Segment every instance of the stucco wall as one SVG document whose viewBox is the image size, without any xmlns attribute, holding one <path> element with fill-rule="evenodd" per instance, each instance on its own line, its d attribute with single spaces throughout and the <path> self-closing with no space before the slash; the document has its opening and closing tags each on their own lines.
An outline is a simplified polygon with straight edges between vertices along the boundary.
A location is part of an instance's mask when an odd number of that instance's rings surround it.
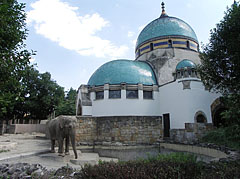
<svg viewBox="0 0 240 179">
<path fill-rule="evenodd" d="M 137 60 L 142 61 L 146 61 L 150 62 L 154 70 L 158 80 L 158 84 L 161 85 L 165 84 L 174 80 L 174 76 L 172 74 L 175 72 L 177 64 L 184 59 L 188 59 L 192 61 L 196 64 L 200 64 L 200 62 L 199 53 L 190 50 L 175 48 L 169 48 L 165 49 L 157 49 L 148 53 L 144 54 L 137 59 Z"/>
<path fill-rule="evenodd" d="M 161 115 L 166 113 L 170 113 L 170 129 L 181 129 L 185 128 L 185 123 L 194 123 L 195 114 L 199 111 L 203 112 L 206 116 L 208 123 L 212 123 L 211 113 L 211 109 L 210 107 L 214 100 L 220 96 L 220 94 L 212 93 L 206 90 L 201 81 L 190 81 L 189 89 L 183 89 L 184 87 L 183 80 L 191 80 L 186 78 L 184 79 L 178 80 L 174 82 L 160 87 L 159 89 L 160 105 L 159 109 Z"/>
<path fill-rule="evenodd" d="M 121 99 L 110 99 L 106 98 L 99 100 L 93 100 L 92 103 L 92 115 L 95 116 L 127 116 L 131 115 L 136 116 L 159 116 L 159 100 L 158 92 L 153 91 L 153 99 L 143 99 L 142 92 L 142 90 L 139 90 L 139 98 L 135 99 L 127 99 L 126 96 L 126 90 L 122 90 L 122 95 Z M 104 96 L 108 97 L 108 92 L 109 91 L 105 90 Z"/>
<path fill-rule="evenodd" d="M 122 116 L 116 117 L 118 116 L 110 117 L 84 117 L 76 117 L 78 118 L 76 134 L 76 139 L 78 143 L 94 144 L 99 144 L 107 142 L 116 143 L 118 142 L 126 144 L 152 144 L 156 142 L 160 138 L 162 138 L 162 121 L 161 117 L 145 116 Z"/>
</svg>

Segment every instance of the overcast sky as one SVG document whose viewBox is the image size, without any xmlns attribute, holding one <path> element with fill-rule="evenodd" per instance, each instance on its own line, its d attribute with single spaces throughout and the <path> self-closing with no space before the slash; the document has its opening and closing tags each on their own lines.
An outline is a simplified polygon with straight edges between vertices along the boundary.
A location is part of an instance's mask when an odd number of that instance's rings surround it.
<svg viewBox="0 0 240 179">
<path fill-rule="evenodd" d="M 53 79 L 67 90 L 71 87 L 77 89 L 82 84 L 87 84 L 89 78 L 96 69 L 106 62 L 116 59 L 127 59 L 134 60 L 134 52 L 136 40 L 141 30 L 149 23 L 160 16 L 161 12 L 161 1 L 155 0 L 61 0 L 18 0 L 26 4 L 27 19 L 28 37 L 26 42 L 28 48 L 37 51 L 32 61 L 37 64 L 37 69 L 42 73 L 47 71 L 51 73 Z M 233 0 L 174 0 L 164 0 L 166 13 L 170 16 L 178 17 L 188 23 L 194 30 L 200 43 L 207 44 L 210 31 L 223 17 L 227 6 L 231 6 Z"/>
</svg>

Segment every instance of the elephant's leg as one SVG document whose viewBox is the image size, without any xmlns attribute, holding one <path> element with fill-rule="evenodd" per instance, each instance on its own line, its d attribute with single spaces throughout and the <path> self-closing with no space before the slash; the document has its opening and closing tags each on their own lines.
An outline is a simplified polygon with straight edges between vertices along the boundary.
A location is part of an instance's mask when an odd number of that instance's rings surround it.
<svg viewBox="0 0 240 179">
<path fill-rule="evenodd" d="M 72 146 L 74 152 L 75 158 L 76 160 L 78 157 L 76 149 L 75 138 L 75 133 L 71 135 L 70 135 Z"/>
<path fill-rule="evenodd" d="M 55 139 L 51 139 L 51 153 L 55 153 Z"/>
<path fill-rule="evenodd" d="M 69 151 L 69 136 L 66 137 L 65 146 L 65 155 L 69 155 L 70 154 Z"/>
<path fill-rule="evenodd" d="M 59 151 L 59 156 L 64 156 L 63 151 L 63 139 L 58 139 L 59 148 L 58 153 Z"/>
</svg>

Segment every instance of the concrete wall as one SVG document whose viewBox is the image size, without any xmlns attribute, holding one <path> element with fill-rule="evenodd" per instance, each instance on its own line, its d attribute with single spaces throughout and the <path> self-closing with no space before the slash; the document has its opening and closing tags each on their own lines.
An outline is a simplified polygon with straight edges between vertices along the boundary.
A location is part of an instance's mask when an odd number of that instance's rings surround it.
<svg viewBox="0 0 240 179">
<path fill-rule="evenodd" d="M 46 133 L 46 128 L 47 130 L 46 124 L 12 124 L 14 125 L 10 125 L 9 128 L 9 133 L 11 134 L 26 133 L 38 132 L 41 133 Z"/>
<path fill-rule="evenodd" d="M 76 139 L 78 143 L 84 143 L 89 144 L 98 143 L 100 144 L 108 142 L 111 143 L 136 144 L 152 144 L 156 142 L 160 138 L 162 138 L 162 121 L 161 117 L 145 116 L 116 116 L 112 117 L 78 117 L 78 122 L 76 134 Z"/>
</svg>

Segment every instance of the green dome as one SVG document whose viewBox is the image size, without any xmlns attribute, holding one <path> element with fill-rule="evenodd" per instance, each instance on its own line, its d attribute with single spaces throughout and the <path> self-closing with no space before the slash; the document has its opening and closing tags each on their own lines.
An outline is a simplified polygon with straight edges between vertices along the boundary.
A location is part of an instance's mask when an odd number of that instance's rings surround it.
<svg viewBox="0 0 240 179">
<path fill-rule="evenodd" d="M 197 37 L 193 29 L 187 23 L 182 20 L 175 17 L 170 17 L 166 15 L 165 15 L 158 18 L 151 22 L 143 29 L 138 37 L 136 45 L 136 48 L 140 47 L 138 46 L 146 42 L 154 39 L 158 39 L 164 37 L 170 37 L 168 36 L 175 37 L 183 37 L 191 39 L 194 41 L 196 41 L 198 43 Z"/>
<path fill-rule="evenodd" d="M 186 59 L 183 60 L 177 64 L 176 69 L 177 70 L 179 70 L 185 68 L 195 68 L 196 67 L 195 63 L 190 60 Z"/>
<path fill-rule="evenodd" d="M 116 60 L 108 62 L 104 64 L 95 71 L 89 80 L 88 83 L 89 86 L 93 86 L 93 85 L 97 86 L 106 84 L 119 84 L 123 83 L 132 84 L 136 84 L 140 83 L 146 85 L 152 85 L 157 84 L 156 78 L 154 73 L 150 65 L 149 66 L 146 62 L 127 60 L 122 59 L 120 60 Z"/>
</svg>

